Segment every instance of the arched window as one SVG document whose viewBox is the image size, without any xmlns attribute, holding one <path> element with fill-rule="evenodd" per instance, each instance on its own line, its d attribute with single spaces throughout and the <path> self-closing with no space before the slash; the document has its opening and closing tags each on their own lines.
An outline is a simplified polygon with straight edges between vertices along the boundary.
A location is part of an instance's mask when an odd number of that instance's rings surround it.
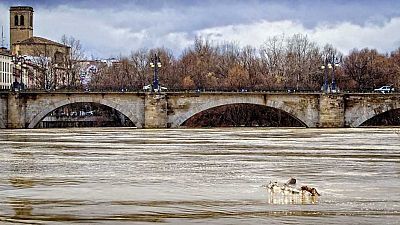
<svg viewBox="0 0 400 225">
<path fill-rule="evenodd" d="M 22 14 L 20 17 L 20 25 L 23 26 L 24 26 L 24 17 Z"/>
<path fill-rule="evenodd" d="M 33 17 L 31 13 L 30 16 L 30 26 L 33 27 Z"/>
<path fill-rule="evenodd" d="M 18 20 L 18 15 L 15 15 L 14 18 L 14 25 L 16 26 L 20 25 L 18 23 L 19 18 Z"/>
</svg>

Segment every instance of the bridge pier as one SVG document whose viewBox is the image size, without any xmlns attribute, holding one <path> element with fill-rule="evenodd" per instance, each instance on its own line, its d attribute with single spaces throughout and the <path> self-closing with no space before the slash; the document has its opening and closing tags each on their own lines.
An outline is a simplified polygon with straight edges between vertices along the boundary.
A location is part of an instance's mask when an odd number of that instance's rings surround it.
<svg viewBox="0 0 400 225">
<path fill-rule="evenodd" d="M 319 120 L 318 127 L 323 128 L 340 128 L 345 126 L 345 112 L 344 95 L 338 94 L 321 94 L 320 98 L 319 99 Z"/>
<path fill-rule="evenodd" d="M 20 128 L 26 128 L 25 119 L 26 103 L 26 99 L 19 94 L 17 93 L 13 93 L 8 95 L 7 104 L 7 122 L 6 127 L 9 128 L 13 129 Z"/>
<path fill-rule="evenodd" d="M 0 129 L 5 128 L 6 128 L 8 115 L 7 116 L 8 106 L 8 94 L 0 94 Z"/>
<path fill-rule="evenodd" d="M 144 113 L 145 121 L 144 127 L 147 128 L 167 128 L 168 117 L 167 112 L 167 101 L 166 94 L 164 93 L 147 93 L 145 97 L 145 106 Z"/>
</svg>

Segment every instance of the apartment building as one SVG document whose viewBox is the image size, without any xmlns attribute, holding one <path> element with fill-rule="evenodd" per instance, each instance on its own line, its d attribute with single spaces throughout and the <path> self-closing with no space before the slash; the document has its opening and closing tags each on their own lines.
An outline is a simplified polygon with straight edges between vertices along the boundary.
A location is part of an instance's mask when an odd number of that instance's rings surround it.
<svg viewBox="0 0 400 225">
<path fill-rule="evenodd" d="M 13 73 L 12 56 L 8 52 L 3 49 L 1 49 L 0 52 L 0 90 L 10 90 L 11 86 L 13 82 Z"/>
</svg>

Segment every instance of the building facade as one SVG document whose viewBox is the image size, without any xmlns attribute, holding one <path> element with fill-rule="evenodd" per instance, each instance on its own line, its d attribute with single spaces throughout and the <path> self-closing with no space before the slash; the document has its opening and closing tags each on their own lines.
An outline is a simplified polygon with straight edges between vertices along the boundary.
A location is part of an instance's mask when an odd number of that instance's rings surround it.
<svg viewBox="0 0 400 225">
<path fill-rule="evenodd" d="M 13 73 L 13 69 L 12 56 L 8 53 L 5 51 L 0 51 L 0 90 L 10 90 L 11 88 L 11 86 L 14 80 Z"/>
</svg>

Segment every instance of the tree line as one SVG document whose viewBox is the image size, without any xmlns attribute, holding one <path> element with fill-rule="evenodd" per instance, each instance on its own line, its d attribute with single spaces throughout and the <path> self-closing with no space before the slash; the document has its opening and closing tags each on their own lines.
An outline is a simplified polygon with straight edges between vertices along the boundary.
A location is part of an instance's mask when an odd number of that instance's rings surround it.
<svg viewBox="0 0 400 225">
<path fill-rule="evenodd" d="M 297 34 L 289 37 L 282 35 L 269 38 L 258 48 L 250 46 L 241 47 L 238 43 L 230 42 L 218 43 L 202 38 L 198 38 L 178 56 L 168 48 L 142 49 L 134 50 L 127 56 L 120 56 L 116 62 L 109 65 L 102 63 L 97 64 L 98 69 L 92 76 L 88 88 L 92 90 L 129 90 L 136 91 L 153 82 L 153 70 L 149 65 L 156 53 L 161 60 L 162 66 L 159 71 L 160 84 L 172 91 L 177 90 L 239 91 L 272 91 L 276 90 L 309 91 L 320 91 L 325 79 L 329 83 L 334 79 L 340 89 L 346 91 L 370 91 L 374 88 L 386 85 L 392 85 L 396 88 L 400 87 L 400 48 L 388 53 L 381 53 L 374 49 L 353 49 L 346 56 L 330 44 L 321 47 L 304 35 Z M 66 71 L 53 68 L 47 59 L 37 62 L 37 66 L 41 66 L 46 69 L 38 69 L 39 73 L 35 77 L 35 88 L 42 89 L 49 86 L 53 89 L 78 89 L 83 88 L 79 78 L 84 67 L 81 60 L 85 60 L 83 48 L 79 40 L 63 35 L 61 42 L 71 47 L 71 55 L 65 63 Z M 340 60 L 335 70 L 331 69 L 325 70 L 320 68 L 328 61 L 332 62 L 334 57 Z"/>
<path fill-rule="evenodd" d="M 236 43 L 222 43 L 216 44 L 206 39 L 196 38 L 193 44 L 184 50 L 179 57 L 175 57 L 171 50 L 165 48 L 149 49 L 141 49 L 134 51 L 128 56 L 120 57 L 119 63 L 115 63 L 111 66 L 101 66 L 91 81 L 91 89 L 117 89 L 121 88 L 135 90 L 139 90 L 144 86 L 150 84 L 153 78 L 153 72 L 149 65 L 155 53 L 160 57 L 162 64 L 159 73 L 159 78 L 162 85 L 172 90 L 215 90 L 225 91 L 250 90 L 254 91 L 269 90 L 286 90 L 313 91 L 320 90 L 325 78 L 325 72 L 321 67 L 326 59 L 330 61 L 333 57 L 342 59 L 333 74 L 332 68 L 328 72 L 328 83 L 334 78 L 340 89 L 351 91 L 367 91 L 383 85 L 393 85 L 399 88 L 400 78 L 400 48 L 390 53 L 381 54 L 375 49 L 364 48 L 360 50 L 356 49 L 351 50 L 349 54 L 345 56 L 331 45 L 320 47 L 306 36 L 298 34 L 290 37 L 278 36 L 270 38 L 258 48 L 250 46 L 241 47 Z"/>
</svg>

